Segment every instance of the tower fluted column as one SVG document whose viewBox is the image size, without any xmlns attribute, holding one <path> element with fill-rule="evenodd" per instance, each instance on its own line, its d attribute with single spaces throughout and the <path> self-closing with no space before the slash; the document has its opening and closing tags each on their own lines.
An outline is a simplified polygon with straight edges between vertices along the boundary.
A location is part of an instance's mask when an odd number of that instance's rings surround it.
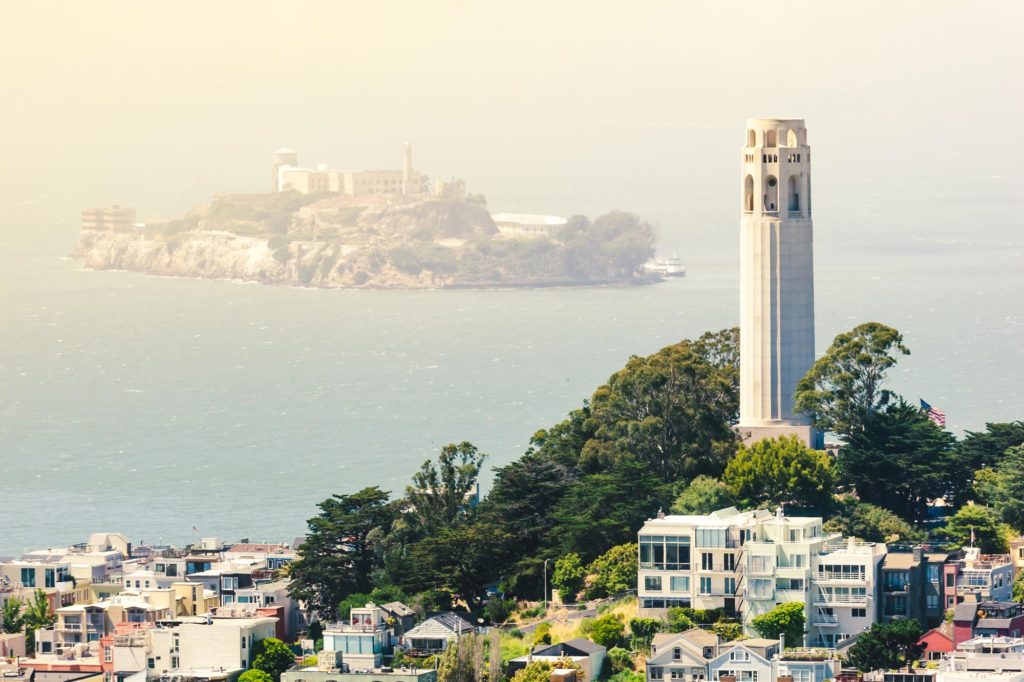
<svg viewBox="0 0 1024 682">
<path fill-rule="evenodd" d="M 742 150 L 740 317 L 740 433 L 746 442 L 795 433 L 808 445 L 820 447 L 820 435 L 812 429 L 806 416 L 795 413 L 793 395 L 797 384 L 814 362 L 813 231 L 810 190 L 810 149 L 803 119 L 752 119 L 747 122 L 746 144 Z"/>
</svg>

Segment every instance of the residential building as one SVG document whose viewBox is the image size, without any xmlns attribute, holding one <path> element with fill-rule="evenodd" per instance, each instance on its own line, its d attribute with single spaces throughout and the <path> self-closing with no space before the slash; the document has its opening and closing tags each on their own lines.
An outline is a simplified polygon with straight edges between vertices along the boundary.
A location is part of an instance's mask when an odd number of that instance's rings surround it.
<svg viewBox="0 0 1024 682">
<path fill-rule="evenodd" d="M 940 663 L 939 671 L 976 674 L 998 672 L 1023 674 L 1024 670 L 1024 639 L 1017 637 L 977 637 L 958 644 L 956 650 L 944 658 Z"/>
<path fill-rule="evenodd" d="M 816 646 L 830 646 L 870 626 L 876 619 L 876 589 L 879 567 L 886 553 L 885 544 L 844 542 L 838 534 L 824 535 L 821 517 L 785 517 L 780 510 L 773 514 L 764 510 L 741 512 L 729 507 L 706 515 L 664 516 L 648 520 L 639 532 L 638 591 L 640 614 L 645 616 L 663 617 L 669 607 L 684 606 L 737 613 L 749 631 L 751 620 L 784 602 L 802 602 L 808 627 L 807 641 Z"/>
<path fill-rule="evenodd" d="M 372 669 L 381 667 L 385 648 L 391 649 L 391 640 L 387 622 L 387 614 L 383 609 L 371 602 L 364 607 L 358 607 L 350 609 L 350 620 L 346 623 L 332 623 L 326 626 L 323 633 L 324 651 L 341 654 L 343 661 L 353 669 Z"/>
<path fill-rule="evenodd" d="M 944 622 L 938 626 L 929 630 L 923 634 L 919 642 L 924 647 L 922 658 L 931 661 L 936 661 L 941 659 L 945 655 L 955 650 L 953 638 L 954 629 L 952 623 Z"/>
<path fill-rule="evenodd" d="M 932 550 L 924 552 L 927 560 L 927 584 L 925 588 L 926 594 L 925 598 L 926 620 L 929 625 L 936 626 L 943 622 L 945 611 L 955 605 L 955 573 L 954 577 L 954 586 L 947 594 L 945 577 L 947 568 L 963 558 L 963 552 L 959 550 L 950 552 Z"/>
<path fill-rule="evenodd" d="M 402 602 L 395 601 L 380 605 L 388 616 L 393 635 L 399 638 L 414 627 L 417 616 L 416 612 Z"/>
<path fill-rule="evenodd" d="M 276 619 L 269 617 L 213 617 L 190 617 L 172 621 L 166 621 L 146 631 L 150 646 L 147 655 L 147 672 L 150 677 L 171 673 L 178 670 L 221 669 L 225 671 L 240 671 L 248 669 L 251 664 L 253 646 L 257 641 L 274 636 L 276 631 Z"/>
<path fill-rule="evenodd" d="M 918 621 L 924 628 L 928 624 L 926 599 L 929 593 L 929 579 L 928 560 L 922 548 L 916 547 L 908 552 L 894 552 L 890 550 L 885 556 L 881 566 L 881 593 L 879 619 L 883 622 L 890 622 L 895 619 L 910 618 Z"/>
<path fill-rule="evenodd" d="M 344 666 L 330 667 L 324 669 L 319 666 L 315 668 L 293 668 L 281 674 L 281 682 L 367 682 L 371 680 L 375 682 L 437 682 L 437 671 L 433 669 L 404 668 L 396 669 L 377 669 L 363 673 L 358 673 L 345 670 Z M 372 671 L 372 678 L 366 675 Z"/>
<path fill-rule="evenodd" d="M 771 660 L 780 650 L 780 641 L 756 638 L 721 644 L 719 654 L 707 662 L 708 675 L 707 679 L 716 682 L 772 682 L 771 676 L 772 667 Z"/>
<path fill-rule="evenodd" d="M 1024 605 L 1013 601 L 988 601 L 986 602 L 964 602 L 956 605 L 953 616 L 953 644 L 958 648 L 965 642 L 982 637 L 1003 637 L 1018 638 L 1024 635 Z"/>
<path fill-rule="evenodd" d="M 532 661 L 546 661 L 553 663 L 561 659 L 567 659 L 580 666 L 581 673 L 579 682 L 592 682 L 599 678 L 606 653 L 605 647 L 585 638 L 576 638 L 563 643 L 548 645 L 535 646 L 530 654 L 512 659 L 508 661 L 507 675 L 510 679 L 517 671 L 523 669 Z"/>
<path fill-rule="evenodd" d="M 945 576 L 948 588 L 951 581 L 955 587 L 955 596 L 947 594 L 947 607 L 951 608 L 953 604 L 968 601 L 1005 601 L 1012 598 L 1013 563 L 1009 555 L 981 555 L 979 548 L 967 547 L 962 559 L 947 564 Z M 953 603 L 948 602 L 950 598 L 955 599 Z"/>
<path fill-rule="evenodd" d="M 1024 567 L 1024 536 L 1019 536 L 1009 541 L 1010 551 L 1010 555 L 1014 568 L 1014 575 L 1016 576 Z"/>
<path fill-rule="evenodd" d="M 878 613 L 877 598 L 878 579 L 881 565 L 886 554 L 886 545 L 879 543 L 860 543 L 851 538 L 845 542 L 829 546 L 815 558 L 816 567 L 813 573 L 813 602 L 814 612 L 809 622 L 808 646 L 831 648 L 866 629 L 876 622 Z"/>
<path fill-rule="evenodd" d="M 401 647 L 414 656 L 420 656 L 431 655 L 443 651 L 450 643 L 465 634 L 477 631 L 477 626 L 459 614 L 452 612 L 446 612 L 429 617 L 407 632 L 401 639 Z"/>
<path fill-rule="evenodd" d="M 646 682 L 701 682 L 707 679 L 707 662 L 718 654 L 719 637 L 713 633 L 697 628 L 680 633 L 657 633 L 652 640 L 651 652 L 646 661 Z"/>
</svg>

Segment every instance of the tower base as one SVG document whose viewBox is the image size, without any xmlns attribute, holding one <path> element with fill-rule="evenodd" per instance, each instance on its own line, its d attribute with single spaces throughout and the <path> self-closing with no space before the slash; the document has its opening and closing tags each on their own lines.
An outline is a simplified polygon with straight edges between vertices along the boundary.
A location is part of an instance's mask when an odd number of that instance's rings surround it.
<svg viewBox="0 0 1024 682">
<path fill-rule="evenodd" d="M 750 445 L 763 439 L 794 435 L 809 448 L 819 450 L 824 449 L 824 434 L 816 429 L 809 425 L 779 423 L 775 424 L 748 426 L 740 425 L 734 428 L 743 440 L 744 445 Z"/>
</svg>

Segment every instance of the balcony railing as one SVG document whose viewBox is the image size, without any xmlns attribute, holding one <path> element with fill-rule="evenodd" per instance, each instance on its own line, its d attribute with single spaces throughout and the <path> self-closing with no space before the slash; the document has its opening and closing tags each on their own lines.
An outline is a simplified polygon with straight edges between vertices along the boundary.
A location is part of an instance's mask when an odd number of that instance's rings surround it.
<svg viewBox="0 0 1024 682">
<path fill-rule="evenodd" d="M 867 595 L 851 595 L 819 594 L 814 596 L 814 605 L 831 605 L 835 604 L 846 605 L 867 605 Z"/>
<path fill-rule="evenodd" d="M 819 582 L 830 581 L 853 582 L 862 582 L 866 581 L 866 573 L 852 573 L 829 571 L 822 571 L 820 570 L 814 573 L 814 579 Z"/>
<path fill-rule="evenodd" d="M 821 614 L 813 616 L 812 624 L 813 626 L 824 627 L 834 627 L 838 626 L 838 617 L 834 615 L 829 615 Z"/>
</svg>

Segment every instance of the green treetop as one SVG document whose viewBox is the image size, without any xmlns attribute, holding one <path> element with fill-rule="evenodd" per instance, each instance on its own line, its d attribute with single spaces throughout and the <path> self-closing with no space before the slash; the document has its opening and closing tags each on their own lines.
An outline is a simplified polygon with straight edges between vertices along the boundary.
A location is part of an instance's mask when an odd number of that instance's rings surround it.
<svg viewBox="0 0 1024 682">
<path fill-rule="evenodd" d="M 818 359 L 798 384 L 794 397 L 797 411 L 808 414 L 817 428 L 848 438 L 862 430 L 870 417 L 889 402 L 892 393 L 882 385 L 886 372 L 897 363 L 897 355 L 910 355 L 909 349 L 903 345 L 902 335 L 896 330 L 883 324 L 872 322 L 860 325 L 848 332 L 837 335 L 823 357 Z"/>
<path fill-rule="evenodd" d="M 802 509 L 820 511 L 828 509 L 831 503 L 836 479 L 829 454 L 809 449 L 795 435 L 758 441 L 750 446 L 741 446 L 738 453 L 729 463 L 723 476 L 723 482 L 735 498 L 741 500 L 744 507 L 761 507 L 783 505 L 792 505 Z"/>
</svg>

